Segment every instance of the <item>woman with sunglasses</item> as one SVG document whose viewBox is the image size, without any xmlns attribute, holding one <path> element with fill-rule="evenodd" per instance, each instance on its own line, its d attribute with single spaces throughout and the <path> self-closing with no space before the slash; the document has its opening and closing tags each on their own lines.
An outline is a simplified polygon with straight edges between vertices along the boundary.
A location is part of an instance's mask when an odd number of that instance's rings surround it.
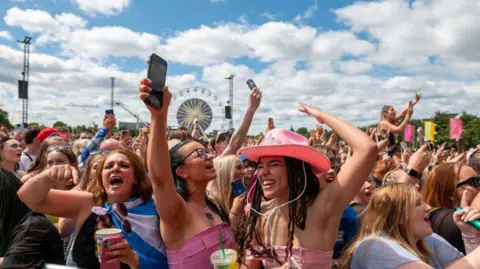
<svg viewBox="0 0 480 269">
<path fill-rule="evenodd" d="M 207 184 L 216 178 L 216 171 L 213 163 L 212 152 L 196 141 L 182 141 L 168 149 L 166 133 L 168 109 L 172 95 L 166 86 L 163 90 L 163 105 L 160 110 L 147 105 L 151 115 L 151 127 L 150 142 L 148 146 L 147 161 L 153 187 L 154 198 L 157 210 L 160 217 L 160 230 L 167 249 L 167 255 L 170 269 L 189 268 L 212 268 L 210 261 L 210 255 L 221 248 L 218 239 L 222 240 L 225 248 L 234 248 L 235 243 L 228 227 L 228 213 L 207 198 L 206 192 Z M 149 98 L 151 90 L 151 81 L 147 79 L 142 79 L 140 89 L 140 98 L 144 100 Z"/>
<path fill-rule="evenodd" d="M 52 189 L 53 184 L 64 184 L 78 179 L 78 171 L 69 165 L 55 166 L 47 169 L 24 184 L 17 194 L 30 208 L 36 211 L 62 217 L 76 219 L 76 236 L 71 256 L 68 260 L 73 262 L 75 266 L 82 268 L 100 268 L 96 252 L 96 244 L 94 237 L 96 230 L 103 228 L 110 228 L 114 227 L 122 230 L 123 241 L 108 248 L 107 255 L 111 259 L 106 263 L 121 262 L 123 267 L 128 266 L 135 268 L 168 268 L 164 251 L 164 246 L 160 236 L 158 216 L 152 198 L 152 189 L 146 170 L 138 156 L 127 150 L 116 150 L 107 155 L 99 164 L 90 192 L 76 191 L 64 191 Z"/>
<path fill-rule="evenodd" d="M 431 223 L 433 231 L 443 237 L 451 244 L 460 251 L 465 254 L 465 248 L 461 233 L 453 220 L 453 215 L 455 212 L 455 208 L 459 206 L 464 191 L 466 191 L 467 202 L 470 204 L 478 193 L 479 184 L 476 172 L 469 166 L 459 164 L 457 165 L 449 163 L 444 163 L 435 166 L 429 174 L 422 189 L 422 193 L 423 199 L 432 209 L 429 215 L 429 219 Z"/>
</svg>

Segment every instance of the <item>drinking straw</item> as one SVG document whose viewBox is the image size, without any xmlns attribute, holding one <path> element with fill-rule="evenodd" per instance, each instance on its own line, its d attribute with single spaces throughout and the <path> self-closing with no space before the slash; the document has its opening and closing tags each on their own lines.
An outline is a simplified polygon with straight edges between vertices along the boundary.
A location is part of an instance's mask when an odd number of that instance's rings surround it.
<svg viewBox="0 0 480 269">
<path fill-rule="evenodd" d="M 219 232 L 218 237 L 218 239 L 221 247 L 223 258 L 224 260 L 225 258 L 225 251 L 223 243 L 223 240 L 221 235 Z"/>
</svg>

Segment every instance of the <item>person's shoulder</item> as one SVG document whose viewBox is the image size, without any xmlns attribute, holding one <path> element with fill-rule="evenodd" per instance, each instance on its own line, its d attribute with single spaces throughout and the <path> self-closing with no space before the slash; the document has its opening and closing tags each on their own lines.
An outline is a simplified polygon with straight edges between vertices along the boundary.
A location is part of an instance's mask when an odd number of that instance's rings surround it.
<svg viewBox="0 0 480 269">
<path fill-rule="evenodd" d="M 346 207 L 342 215 L 342 218 L 352 219 L 356 219 L 358 216 L 357 212 L 355 211 L 353 207 L 349 205 L 349 206 Z"/>
</svg>

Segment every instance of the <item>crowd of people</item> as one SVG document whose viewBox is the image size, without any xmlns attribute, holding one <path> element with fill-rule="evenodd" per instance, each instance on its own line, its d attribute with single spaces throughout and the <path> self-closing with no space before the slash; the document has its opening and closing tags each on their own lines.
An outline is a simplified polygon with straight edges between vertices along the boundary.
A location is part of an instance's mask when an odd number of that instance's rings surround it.
<svg viewBox="0 0 480 269">
<path fill-rule="evenodd" d="M 421 269 L 426 268 L 480 268 L 480 231 L 470 223 L 480 219 L 480 147 L 465 152 L 448 151 L 443 144 L 435 148 L 421 140 L 418 150 L 397 139 L 413 116 L 414 106 L 422 99 L 419 93 L 398 115 L 392 106 L 384 106 L 380 111 L 380 121 L 377 128 L 368 128 L 366 132 L 343 120 L 308 104 L 299 103 L 299 112 L 318 121 L 318 126 L 307 138 L 289 130 L 276 128 L 273 119 L 268 119 L 266 134 L 250 140 L 247 135 L 262 98 L 262 91 L 256 87 L 250 92 L 246 112 L 235 131 L 220 132 L 214 137 L 204 137 L 195 121 L 193 128 L 168 129 L 167 116 L 172 95 L 167 86 L 163 90 L 163 106 L 159 109 L 147 105 L 152 120 L 134 138 L 127 132 L 113 134 L 112 130 L 116 125 L 116 115 L 106 115 L 101 128 L 95 133 L 83 132 L 76 137 L 53 128 L 30 128 L 24 131 L 0 131 L 0 268 L 42 268 L 47 264 L 65 265 L 76 268 L 105 268 L 105 264 L 121 263 L 121 268 L 212 268 L 211 255 L 221 249 L 231 249 L 238 254 L 234 268 L 302 268 L 306 269 L 341 268 Z M 121 229 L 122 240 L 107 247 L 108 262 L 100 264 L 95 233 L 104 227 Z M 151 95 L 151 80 L 144 78 L 139 85 L 139 98 L 145 100 Z M 333 130 L 329 136 L 323 126 Z"/>
</svg>

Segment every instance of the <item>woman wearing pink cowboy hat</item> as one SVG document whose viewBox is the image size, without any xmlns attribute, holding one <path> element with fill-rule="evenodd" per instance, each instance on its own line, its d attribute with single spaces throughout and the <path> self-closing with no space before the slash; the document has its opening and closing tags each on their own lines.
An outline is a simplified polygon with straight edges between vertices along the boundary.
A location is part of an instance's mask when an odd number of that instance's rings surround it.
<svg viewBox="0 0 480 269">
<path fill-rule="evenodd" d="M 341 217 L 344 210 L 361 188 L 372 169 L 377 157 L 377 146 L 364 132 L 350 124 L 318 109 L 301 103 L 300 112 L 313 116 L 321 123 L 327 125 L 345 141 L 353 149 L 353 155 L 343 167 L 336 180 L 330 183 L 328 187 L 320 192 L 319 182 L 315 174 L 328 172 L 331 164 L 326 157 L 309 145 L 308 139 L 293 132 L 281 129 L 273 129 L 266 135 L 263 146 L 247 147 L 240 153 L 251 161 L 258 162 L 258 181 L 252 190 L 254 194 L 253 202 L 247 206 L 245 212 L 240 212 L 237 239 L 239 256 L 245 268 L 261 268 L 263 262 L 264 268 L 289 268 L 288 263 L 297 263 L 304 269 L 331 268 L 334 246 Z M 263 199 L 270 200 L 262 204 Z"/>
</svg>

